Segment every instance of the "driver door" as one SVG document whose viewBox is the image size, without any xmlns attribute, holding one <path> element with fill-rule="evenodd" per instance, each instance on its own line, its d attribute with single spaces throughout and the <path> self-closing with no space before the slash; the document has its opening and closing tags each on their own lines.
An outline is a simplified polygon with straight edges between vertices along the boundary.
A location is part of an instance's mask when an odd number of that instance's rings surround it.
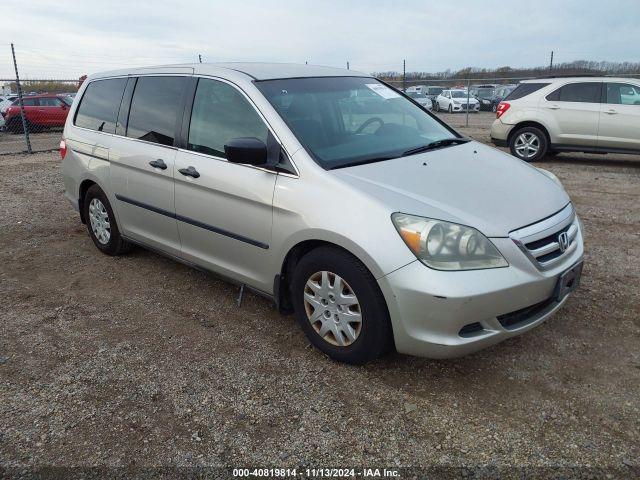
<svg viewBox="0 0 640 480">
<path fill-rule="evenodd" d="M 273 287 L 273 277 L 267 268 L 271 251 L 272 202 L 277 174 L 272 171 L 227 161 L 224 145 L 232 138 L 253 137 L 267 143 L 269 130 L 250 100 L 234 86 L 221 80 L 199 78 L 197 85 L 186 133 L 186 148 L 178 150 L 175 160 L 175 208 L 182 248 L 181 254 L 184 259 L 241 282 L 249 284 L 263 291 L 270 292 Z"/>
</svg>

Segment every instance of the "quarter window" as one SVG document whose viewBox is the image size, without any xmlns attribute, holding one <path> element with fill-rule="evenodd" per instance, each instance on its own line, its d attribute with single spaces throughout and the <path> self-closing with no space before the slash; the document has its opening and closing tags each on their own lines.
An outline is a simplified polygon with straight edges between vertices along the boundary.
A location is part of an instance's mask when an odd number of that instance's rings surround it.
<svg viewBox="0 0 640 480">
<path fill-rule="evenodd" d="M 75 118 L 75 125 L 81 127 L 108 133 L 115 133 L 118 112 L 127 80 L 124 78 L 99 80 L 90 83 L 87 87 L 84 93 Z"/>
<path fill-rule="evenodd" d="M 574 83 L 565 85 L 546 96 L 546 99 L 550 101 L 589 103 L 600 103 L 602 83 L 598 82 L 585 82 L 581 83 Z"/>
<path fill-rule="evenodd" d="M 640 87 L 634 85 L 621 83 L 606 83 L 606 103 L 611 104 L 636 105 L 640 105 Z"/>
<path fill-rule="evenodd" d="M 505 99 L 506 101 L 519 99 L 529 95 L 549 85 L 549 83 L 520 83 Z"/>
<path fill-rule="evenodd" d="M 200 79 L 197 86 L 190 123 L 187 149 L 219 157 L 226 158 L 224 146 L 231 139 L 243 137 L 254 137 L 267 143 L 268 129 L 254 108 L 237 89 L 223 82 L 206 79 Z"/>
<path fill-rule="evenodd" d="M 137 81 L 131 104 L 126 136 L 168 146 L 173 145 L 183 90 L 185 83 L 185 77 L 140 77 Z"/>
</svg>

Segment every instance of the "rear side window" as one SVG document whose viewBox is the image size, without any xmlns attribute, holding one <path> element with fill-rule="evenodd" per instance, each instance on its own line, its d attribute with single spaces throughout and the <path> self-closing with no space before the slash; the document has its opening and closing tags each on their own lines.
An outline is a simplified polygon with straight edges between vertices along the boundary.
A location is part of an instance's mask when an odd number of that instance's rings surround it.
<svg viewBox="0 0 640 480">
<path fill-rule="evenodd" d="M 522 98 L 531 94 L 551 84 L 548 83 L 522 83 L 517 86 L 505 99 L 506 101 L 511 100 L 516 100 Z"/>
<path fill-rule="evenodd" d="M 37 106 L 38 104 L 37 99 L 33 99 L 23 98 L 23 106 L 27 107 L 28 106 Z M 20 102 L 17 98 L 13 103 L 12 105 L 15 106 L 20 106 Z"/>
<path fill-rule="evenodd" d="M 183 115 L 179 111 L 184 86 L 186 82 L 184 77 L 140 77 L 137 82 L 131 103 L 126 136 L 168 146 L 173 145 L 178 115 Z"/>
<path fill-rule="evenodd" d="M 115 133 L 118 113 L 127 79 L 125 78 L 101 80 L 91 82 L 84 93 L 75 118 L 75 125 L 80 127 L 108 133 Z"/>
<path fill-rule="evenodd" d="M 254 137 L 267 143 L 268 129 L 254 108 L 242 94 L 235 88 L 225 83 L 213 80 L 199 79 L 193 106 L 189 131 L 188 144 L 188 149 L 194 151 L 225 158 L 224 145 L 231 139 L 243 137 Z"/>
<path fill-rule="evenodd" d="M 546 96 L 546 99 L 550 101 L 572 102 L 587 103 L 600 103 L 602 83 L 598 82 L 584 82 L 580 83 L 574 83 L 565 85 Z"/>
</svg>

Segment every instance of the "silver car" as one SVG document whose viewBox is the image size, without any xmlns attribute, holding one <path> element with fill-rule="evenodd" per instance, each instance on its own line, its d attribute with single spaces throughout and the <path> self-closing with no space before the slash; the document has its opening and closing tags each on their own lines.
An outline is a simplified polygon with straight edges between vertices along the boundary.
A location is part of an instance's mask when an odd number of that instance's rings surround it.
<svg viewBox="0 0 640 480">
<path fill-rule="evenodd" d="M 531 329 L 556 312 L 579 283 L 583 257 L 582 228 L 567 193 L 554 175 L 465 137 L 393 89 L 367 75 L 348 70 L 283 64 L 236 64 L 184 65 L 108 72 L 91 76 L 85 81 L 70 110 L 61 144 L 62 168 L 67 198 L 80 214 L 97 249 L 113 256 L 139 245 L 222 276 L 273 299 L 281 313 L 294 313 L 310 341 L 333 359 L 362 364 L 394 348 L 401 353 L 440 358 L 470 353 Z"/>
</svg>

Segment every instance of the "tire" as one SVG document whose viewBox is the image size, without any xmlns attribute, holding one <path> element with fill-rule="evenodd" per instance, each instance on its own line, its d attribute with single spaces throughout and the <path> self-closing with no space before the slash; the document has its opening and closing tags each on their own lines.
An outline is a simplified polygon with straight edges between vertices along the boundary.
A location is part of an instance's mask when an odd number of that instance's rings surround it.
<svg viewBox="0 0 640 480">
<path fill-rule="evenodd" d="M 435 102 L 434 107 L 435 111 L 438 112 L 440 111 L 440 107 L 438 102 Z"/>
<path fill-rule="evenodd" d="M 132 246 L 130 243 L 123 239 L 119 231 L 113 211 L 109 201 L 106 195 L 98 185 L 93 185 L 88 189 L 83 202 L 84 216 L 89 234 L 97 248 L 105 254 L 113 256 L 125 253 L 131 250 Z M 108 236 L 104 233 L 108 230 Z M 106 223 L 109 227 L 104 227 Z"/>
<path fill-rule="evenodd" d="M 492 112 L 495 113 L 496 113 L 497 109 L 497 104 L 495 103 L 493 103 L 491 109 Z"/>
<path fill-rule="evenodd" d="M 311 343 L 334 360 L 351 364 L 362 364 L 378 357 L 393 347 L 393 338 L 388 310 L 381 291 L 374 278 L 362 262 L 347 252 L 335 247 L 319 247 L 305 255 L 296 265 L 291 284 L 291 293 L 296 317 L 302 329 Z M 356 296 L 347 301 L 351 305 L 345 308 L 341 304 L 339 297 L 332 299 L 332 293 Z M 359 312 L 360 323 L 350 323 L 344 321 L 349 318 L 357 318 Z M 340 291 L 332 289 L 339 280 L 342 286 Z M 326 278 L 329 289 L 321 291 Z M 346 333 L 346 327 L 351 329 L 351 340 Z M 319 313 L 314 305 L 324 310 Z M 316 323 L 312 323 L 312 319 L 316 319 Z"/>
<path fill-rule="evenodd" d="M 453 109 L 451 104 L 449 104 L 448 109 L 448 113 L 451 113 L 449 114 L 453 113 Z"/>
<path fill-rule="evenodd" d="M 523 161 L 530 162 L 540 161 L 546 155 L 548 148 L 548 141 L 545 133 L 537 127 L 525 127 L 518 130 L 512 134 L 509 140 L 509 147 L 512 154 Z M 525 146 L 528 142 L 529 147 Z"/>
</svg>

